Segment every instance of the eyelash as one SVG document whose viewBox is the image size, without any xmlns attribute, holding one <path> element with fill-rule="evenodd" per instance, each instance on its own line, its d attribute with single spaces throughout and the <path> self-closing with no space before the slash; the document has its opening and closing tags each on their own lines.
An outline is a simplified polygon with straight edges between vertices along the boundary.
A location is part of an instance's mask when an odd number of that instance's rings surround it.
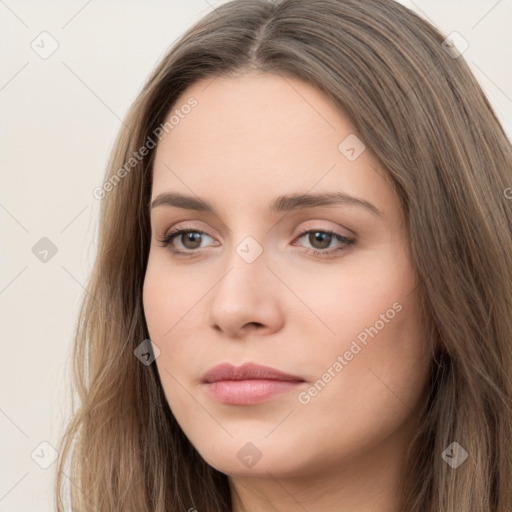
<svg viewBox="0 0 512 512">
<path fill-rule="evenodd" d="M 344 242 L 345 246 L 327 250 L 308 249 L 306 252 L 314 256 L 327 257 L 335 253 L 345 250 L 347 246 L 351 245 L 355 242 L 333 231 L 326 229 L 308 229 L 298 234 L 296 238 L 299 239 L 310 233 L 321 233 L 331 235 L 340 242 Z M 167 247 L 173 254 L 181 256 L 197 254 L 198 250 L 193 250 L 183 251 L 172 248 L 171 242 L 177 237 L 182 234 L 189 233 L 196 233 L 209 236 L 207 233 L 198 229 L 186 229 L 172 229 L 165 237 L 157 239 L 162 247 Z"/>
</svg>

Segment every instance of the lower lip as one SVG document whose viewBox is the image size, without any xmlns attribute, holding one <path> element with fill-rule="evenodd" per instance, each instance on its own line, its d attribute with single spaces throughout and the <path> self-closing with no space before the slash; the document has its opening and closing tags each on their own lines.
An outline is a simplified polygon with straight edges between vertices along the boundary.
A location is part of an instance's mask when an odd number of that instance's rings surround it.
<svg viewBox="0 0 512 512">
<path fill-rule="evenodd" d="M 237 405 L 249 405 L 263 402 L 273 397 L 290 391 L 304 382 L 298 381 L 287 381 L 264 379 L 256 379 L 252 380 L 235 380 L 218 381 L 206 384 L 208 391 L 213 398 L 223 403 Z"/>
</svg>

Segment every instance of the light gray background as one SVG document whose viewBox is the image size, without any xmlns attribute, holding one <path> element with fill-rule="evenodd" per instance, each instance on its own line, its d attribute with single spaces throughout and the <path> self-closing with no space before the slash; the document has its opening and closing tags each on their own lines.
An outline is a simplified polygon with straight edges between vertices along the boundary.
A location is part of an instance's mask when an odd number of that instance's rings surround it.
<svg viewBox="0 0 512 512">
<path fill-rule="evenodd" d="M 0 97 L 1 119 L 0 156 L 1 160 L 0 217 L 2 240 L 0 279 L 0 303 L 2 339 L 0 402 L 1 455 L 0 484 L 0 512 L 45 512 L 53 509 L 54 464 L 45 470 L 38 464 L 50 461 L 51 449 L 41 442 L 56 446 L 68 414 L 68 385 L 72 336 L 80 303 L 95 253 L 99 202 L 91 195 L 94 188 L 102 184 L 107 158 L 124 115 L 149 74 L 171 43 L 198 19 L 223 1 L 189 0 L 117 1 L 103 2 L 96 0 L 25 1 L 0 0 L 0 38 L 4 54 L 0 74 Z M 507 131 L 512 137 L 512 33 L 509 27 L 512 16 L 511 0 L 416 0 L 403 2 L 439 27 L 446 35 L 456 30 L 470 45 L 463 55 L 476 75 Z M 42 237 L 48 237 L 57 248 L 57 254 L 42 263 L 31 250 Z M 31 44 L 48 49 L 50 40 L 40 41 L 42 31 L 47 31 L 60 45 L 54 53 L 44 60 L 32 49 Z"/>
</svg>

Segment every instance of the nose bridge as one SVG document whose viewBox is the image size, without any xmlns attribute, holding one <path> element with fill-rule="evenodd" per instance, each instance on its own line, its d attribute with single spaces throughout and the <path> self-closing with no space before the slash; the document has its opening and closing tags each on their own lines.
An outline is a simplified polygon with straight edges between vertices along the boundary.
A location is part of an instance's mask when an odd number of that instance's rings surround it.
<svg viewBox="0 0 512 512">
<path fill-rule="evenodd" d="M 263 245 L 252 235 L 246 235 L 235 247 L 235 251 L 241 260 L 248 265 L 252 265 L 254 263 L 258 260 L 260 260 L 260 265 L 262 259 L 265 260 L 268 258 L 261 258 L 264 252 Z"/>
<path fill-rule="evenodd" d="M 232 223 L 229 229 L 229 238 L 226 248 L 229 248 L 229 261 L 225 262 L 228 268 L 242 266 L 241 270 L 244 271 L 244 265 L 248 267 L 246 270 L 250 274 L 257 269 L 259 274 L 268 271 L 265 267 L 264 262 L 268 262 L 269 241 L 270 236 L 266 233 L 267 229 L 261 219 L 261 215 L 258 211 L 254 211 L 247 206 L 238 205 L 236 219 L 230 219 Z"/>
<path fill-rule="evenodd" d="M 218 285 L 222 286 L 222 281 L 225 281 L 224 285 L 228 288 L 235 288 L 235 293 L 240 293 L 245 290 L 249 293 L 258 293 L 258 289 L 271 274 L 267 268 L 268 260 L 268 250 L 264 249 L 263 244 L 258 241 L 253 235 L 246 235 L 241 237 L 241 241 L 234 243 L 225 263 L 227 273 Z"/>
</svg>

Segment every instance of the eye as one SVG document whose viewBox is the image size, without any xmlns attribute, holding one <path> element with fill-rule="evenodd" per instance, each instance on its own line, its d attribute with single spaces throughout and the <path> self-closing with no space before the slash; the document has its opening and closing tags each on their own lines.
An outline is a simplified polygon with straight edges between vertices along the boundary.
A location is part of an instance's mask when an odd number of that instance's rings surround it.
<svg viewBox="0 0 512 512">
<path fill-rule="evenodd" d="M 318 229 L 310 229 L 305 231 L 304 231 L 298 235 L 297 239 L 301 239 L 307 235 L 308 242 L 313 245 L 313 249 L 306 251 L 314 255 L 323 256 L 329 256 L 335 253 L 337 253 L 346 249 L 346 247 L 354 243 L 355 242 L 340 234 L 330 230 Z M 328 249 L 332 242 L 336 242 L 341 243 L 341 248 L 340 246 Z"/>
<path fill-rule="evenodd" d="M 166 247 L 170 246 L 169 248 L 173 253 L 180 254 L 184 254 L 188 252 L 195 252 L 196 249 L 200 248 L 202 237 L 207 236 L 205 237 L 212 238 L 203 231 L 195 229 L 173 229 L 162 238 L 159 241 L 162 247 Z M 176 249 L 174 245 L 174 239 L 178 239 L 182 243 L 182 247 L 186 250 Z"/>
</svg>

